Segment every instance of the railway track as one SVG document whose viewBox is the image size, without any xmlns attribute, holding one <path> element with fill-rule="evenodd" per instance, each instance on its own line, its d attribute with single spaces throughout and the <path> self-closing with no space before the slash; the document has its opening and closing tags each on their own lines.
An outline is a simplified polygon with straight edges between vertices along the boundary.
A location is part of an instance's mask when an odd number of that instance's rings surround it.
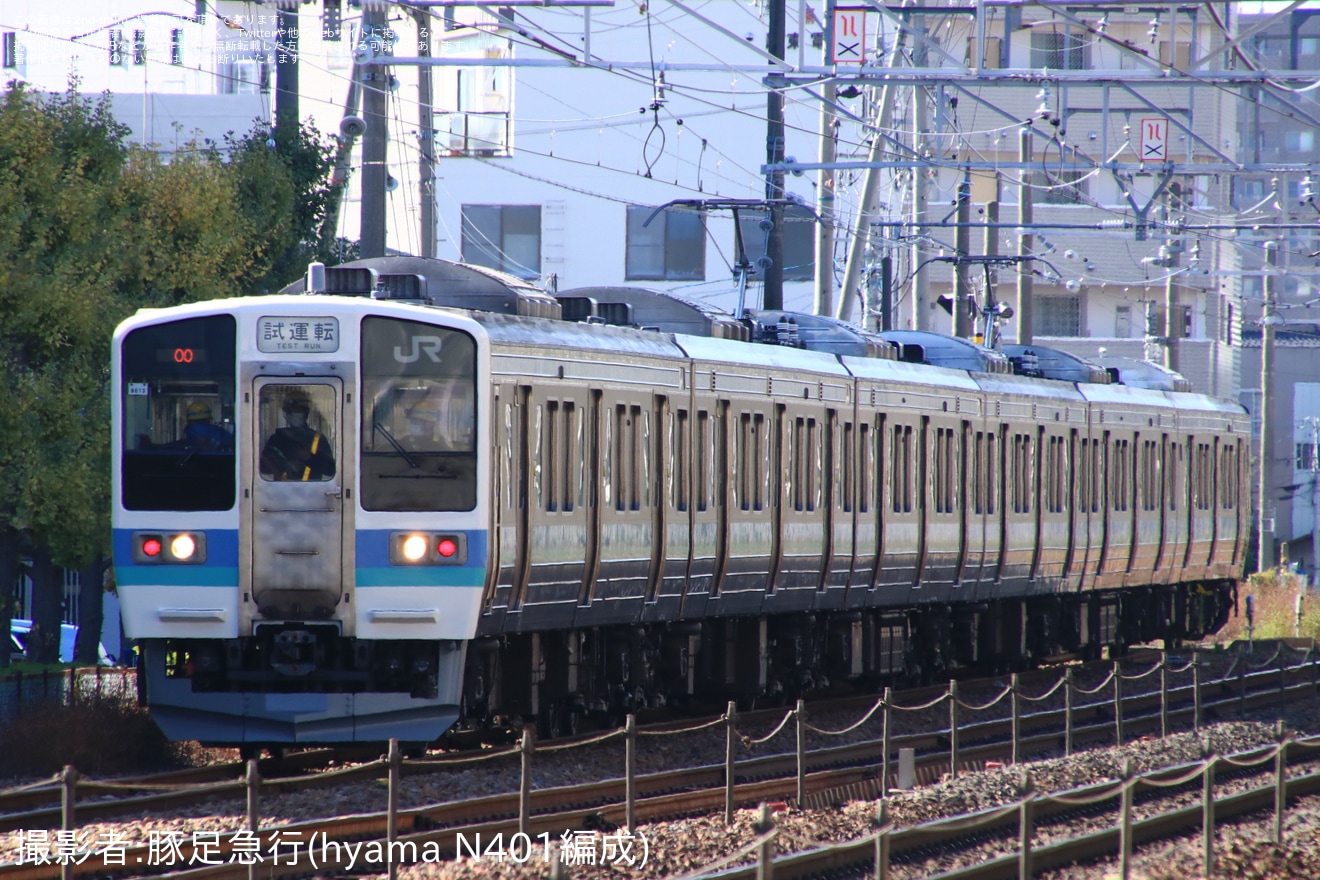
<svg viewBox="0 0 1320 880">
<path fill-rule="evenodd" d="M 501 795 L 398 812 L 399 838 L 430 846 L 442 857 L 453 856 L 458 838 L 501 834 L 557 835 L 591 820 L 620 824 L 624 819 L 624 780 L 615 779 L 575 786 L 539 789 L 531 793 L 529 815 L 520 823 L 518 794 Z M 644 822 L 716 811 L 725 805 L 724 765 L 709 765 L 641 776 L 636 779 L 635 818 Z M 881 790 L 876 768 L 882 743 L 869 741 L 805 752 L 805 806 L 824 806 L 839 800 L 874 797 Z M 796 796 L 798 767 L 795 754 L 779 754 L 741 760 L 736 765 L 735 804 L 749 805 L 768 800 L 789 800 Z M 1203 691 L 1202 710 L 1208 718 L 1225 709 L 1253 708 L 1313 693 L 1315 685 L 1306 669 L 1306 678 L 1281 688 L 1278 670 L 1263 671 L 1232 682 L 1248 686 L 1249 692 L 1213 686 Z M 389 816 L 382 812 L 284 826 L 260 832 L 263 853 L 279 839 L 331 842 L 384 840 Z M 1012 744 L 1004 739 L 1011 722 L 1000 719 L 960 727 L 959 768 L 980 769 L 988 760 L 1011 758 Z M 916 749 L 918 779 L 936 778 L 949 767 L 948 731 L 891 738 L 890 749 Z M 94 854 L 72 869 L 73 877 L 169 872 L 148 846 L 124 851 L 123 865 L 114 865 Z M 1019 754 L 1058 750 L 1062 741 L 1057 721 L 1063 710 L 1047 710 L 1019 718 Z M 1162 723 L 1157 694 L 1132 695 L 1124 701 L 1125 727 L 1135 736 L 1146 729 L 1158 731 Z M 1103 703 L 1075 708 L 1075 717 L 1091 716 L 1073 730 L 1074 744 L 1110 740 L 1114 731 L 1113 719 L 1103 717 Z M 58 865 L 0 865 L 0 880 L 34 880 L 58 875 Z M 328 864 L 312 865 L 317 856 L 309 853 L 287 866 L 262 865 L 263 876 L 290 876 L 335 867 Z M 58 810 L 42 810 L 7 818 L 13 827 L 48 827 L 58 821 Z M 462 757 L 406 762 L 410 772 L 437 772 L 460 765 Z M 248 866 L 224 864 L 189 869 L 184 876 L 221 877 Z M 108 802 L 101 807 L 112 814 L 141 813 L 141 798 L 136 803 Z M 381 777 L 385 768 L 378 763 L 347 771 Z M 324 774 L 289 782 L 306 785 L 321 779 L 343 781 L 344 775 Z M 1195 711 L 1190 705 L 1173 705 L 1168 717 L 1176 719 Z M 1169 690 L 1170 702 L 1191 702 L 1191 695 Z M 86 821 L 93 803 L 79 807 L 79 821 Z M 191 859 L 197 854 L 183 846 L 180 858 Z"/>
</svg>

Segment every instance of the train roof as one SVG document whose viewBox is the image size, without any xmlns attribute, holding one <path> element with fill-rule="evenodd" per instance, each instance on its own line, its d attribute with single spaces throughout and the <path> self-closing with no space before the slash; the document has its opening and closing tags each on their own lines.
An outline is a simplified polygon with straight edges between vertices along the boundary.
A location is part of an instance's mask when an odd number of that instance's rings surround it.
<svg viewBox="0 0 1320 880">
<path fill-rule="evenodd" d="M 881 381 L 910 383 L 973 392 L 979 389 L 976 381 L 964 370 L 904 362 L 845 356 L 840 358 L 841 362 L 854 377 Z"/>
<path fill-rule="evenodd" d="M 901 330 L 883 331 L 879 337 L 899 347 L 899 360 L 965 370 L 971 372 L 1012 373 L 1012 366 L 1007 357 L 1001 352 L 986 348 L 969 340 L 925 331 Z"/>
<path fill-rule="evenodd" d="M 848 376 L 849 372 L 835 355 L 831 354 L 775 345 L 757 345 L 722 339 L 676 334 L 673 340 L 686 354 L 695 360 L 751 365 L 759 367 L 786 370 L 800 370 L 807 369 L 820 373 L 838 376 Z"/>
<path fill-rule="evenodd" d="M 479 311 L 471 311 L 466 314 L 485 329 L 492 342 L 533 347 L 560 347 L 662 357 L 680 357 L 684 354 L 671 335 L 623 327 L 591 323 L 558 321 Z"/>
</svg>

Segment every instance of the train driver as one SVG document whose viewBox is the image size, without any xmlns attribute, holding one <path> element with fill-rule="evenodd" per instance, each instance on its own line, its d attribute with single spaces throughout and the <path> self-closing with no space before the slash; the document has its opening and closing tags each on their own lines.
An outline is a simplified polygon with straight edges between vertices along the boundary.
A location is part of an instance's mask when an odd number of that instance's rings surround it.
<svg viewBox="0 0 1320 880">
<path fill-rule="evenodd" d="M 263 476 L 277 480 L 306 481 L 325 481 L 335 476 L 335 461 L 330 442 L 322 433 L 308 425 L 308 418 L 311 411 L 311 400 L 302 392 L 294 392 L 285 399 L 283 407 L 286 426 L 276 430 L 266 441 L 260 457 L 260 469 Z"/>
<path fill-rule="evenodd" d="M 212 422 L 212 410 L 210 405 L 201 401 L 195 401 L 186 407 L 186 424 L 183 434 L 185 448 L 203 451 L 231 451 L 233 444 L 232 435 L 222 427 Z"/>
</svg>

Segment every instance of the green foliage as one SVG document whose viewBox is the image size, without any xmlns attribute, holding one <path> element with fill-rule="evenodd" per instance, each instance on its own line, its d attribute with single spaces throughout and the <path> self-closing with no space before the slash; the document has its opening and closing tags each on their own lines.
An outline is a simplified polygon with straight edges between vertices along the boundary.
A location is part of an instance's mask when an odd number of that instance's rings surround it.
<svg viewBox="0 0 1320 880">
<path fill-rule="evenodd" d="M 1320 595 L 1308 589 L 1302 577 L 1287 571 L 1273 569 L 1268 571 L 1250 575 L 1239 587 L 1239 611 L 1215 637 L 1215 641 L 1225 643 L 1248 638 L 1246 611 L 1247 596 L 1252 597 L 1254 604 L 1254 623 L 1252 635 L 1256 639 L 1292 638 L 1297 635 L 1303 638 L 1320 639 Z M 1300 594 L 1302 600 L 1300 626 L 1297 617 L 1297 599 Z"/>
</svg>

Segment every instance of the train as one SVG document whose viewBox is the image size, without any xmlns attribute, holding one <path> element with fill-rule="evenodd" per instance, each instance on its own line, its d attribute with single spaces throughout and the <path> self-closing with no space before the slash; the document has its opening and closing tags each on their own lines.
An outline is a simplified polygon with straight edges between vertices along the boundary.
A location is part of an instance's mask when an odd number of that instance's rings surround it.
<svg viewBox="0 0 1320 880">
<path fill-rule="evenodd" d="M 736 316 L 668 292 L 618 286 L 549 292 L 486 268 L 408 256 L 313 267 L 284 292 L 139 311 L 116 328 L 113 350 L 113 562 L 125 633 L 139 644 L 140 697 L 167 736 L 252 749 L 302 743 L 431 742 L 454 726 L 536 725 L 548 737 L 653 707 L 778 700 L 828 689 L 938 680 L 966 670 L 1009 671 L 1064 657 L 1120 656 L 1131 644 L 1198 639 L 1219 629 L 1235 609 L 1249 529 L 1250 418 L 1240 405 L 1189 392 L 1176 377 L 1109 368 L 1039 346 L 1000 347 L 916 331 L 871 332 L 827 317 L 750 309 Z"/>
</svg>

